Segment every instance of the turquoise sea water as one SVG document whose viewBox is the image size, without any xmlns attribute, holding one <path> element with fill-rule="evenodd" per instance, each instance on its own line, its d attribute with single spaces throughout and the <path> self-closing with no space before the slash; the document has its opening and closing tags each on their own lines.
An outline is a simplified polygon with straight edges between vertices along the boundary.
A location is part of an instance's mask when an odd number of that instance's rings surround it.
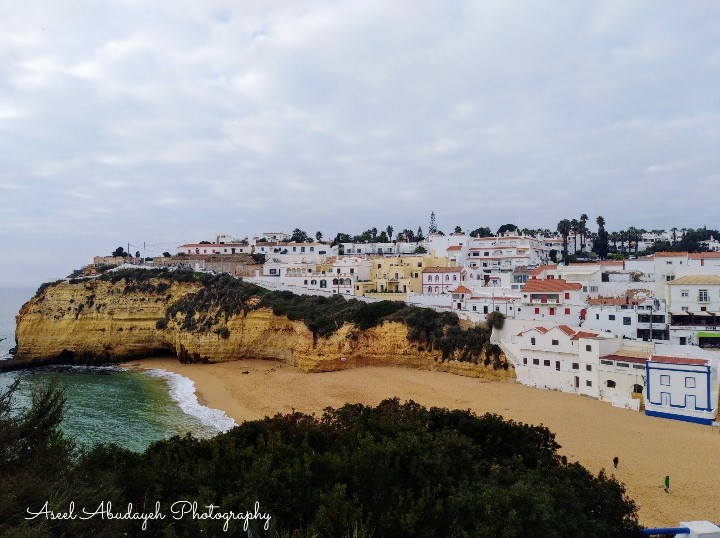
<svg viewBox="0 0 720 538">
<path fill-rule="evenodd" d="M 0 390 L 4 389 L 16 379 L 20 380 L 17 403 L 20 408 L 29 405 L 33 390 L 55 378 L 64 389 L 67 399 L 63 430 L 79 444 L 88 445 L 105 442 L 112 442 L 129 449 L 141 451 L 154 441 L 189 432 L 198 437 L 209 437 L 234 425 L 222 412 L 203 407 L 198 404 L 191 381 L 179 375 L 158 370 L 142 371 L 129 371 L 114 367 L 54 367 L 0 374 Z M 6 338 L 0 345 L 0 357 L 4 356 L 14 344 L 15 316 L 24 302 L 32 296 L 35 290 L 0 288 L 0 338 Z"/>
</svg>

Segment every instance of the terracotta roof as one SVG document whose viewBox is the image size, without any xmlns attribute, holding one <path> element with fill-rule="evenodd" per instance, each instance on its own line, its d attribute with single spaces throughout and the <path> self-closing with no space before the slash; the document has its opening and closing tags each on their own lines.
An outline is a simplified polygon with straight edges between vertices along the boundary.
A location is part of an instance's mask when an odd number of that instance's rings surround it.
<svg viewBox="0 0 720 538">
<path fill-rule="evenodd" d="M 575 334 L 575 331 L 566 325 L 558 325 L 557 328 L 559 329 L 566 334 L 566 335 L 571 336 Z"/>
<path fill-rule="evenodd" d="M 666 356 L 658 355 L 652 355 L 649 360 L 653 362 L 672 364 L 704 365 L 708 364 L 708 359 L 702 359 L 683 357 Z"/>
<path fill-rule="evenodd" d="M 544 271 L 549 270 L 557 269 L 557 265 L 541 265 L 532 270 L 533 271 L 529 274 L 532 276 L 537 276 L 543 273 Z"/>
<path fill-rule="evenodd" d="M 579 283 L 569 283 L 563 279 L 550 279 L 546 280 L 530 279 L 525 284 L 524 292 L 558 292 L 568 290 L 581 290 L 583 286 Z"/>
<path fill-rule="evenodd" d="M 704 252 L 702 253 L 692 253 L 688 254 L 688 258 L 693 259 L 720 259 L 720 252 Z"/>
<path fill-rule="evenodd" d="M 602 360 L 612 360 L 625 362 L 632 363 L 639 363 L 637 364 L 644 363 L 648 359 L 640 357 L 631 357 L 615 354 L 611 354 L 599 358 Z"/>
<path fill-rule="evenodd" d="M 450 293 L 460 293 L 471 294 L 472 292 L 471 290 L 466 287 L 461 285 L 462 286 L 459 286 L 455 289 L 450 291 Z"/>
<path fill-rule="evenodd" d="M 542 333 L 540 334 L 544 334 L 548 332 L 548 329 L 544 327 L 540 326 L 525 330 L 527 331 L 522 331 L 516 336 L 520 336 L 527 332 L 536 331 Z"/>
<path fill-rule="evenodd" d="M 582 331 L 578 331 L 571 339 L 572 340 L 578 340 L 581 338 L 593 338 L 598 336 L 598 333 Z"/>
<path fill-rule="evenodd" d="M 688 256 L 688 252 L 656 252 L 653 256 L 660 257 L 686 257 Z"/>
<path fill-rule="evenodd" d="M 462 250 L 462 246 L 456 245 L 458 246 L 450 246 L 445 250 L 449 251 L 453 251 Z"/>
<path fill-rule="evenodd" d="M 720 284 L 720 276 L 714 275 L 687 275 L 668 282 L 666 283 L 673 286 L 677 285 L 716 285 Z"/>
<path fill-rule="evenodd" d="M 464 267 L 461 267 L 428 267 L 423 269 L 422 273 L 429 272 L 438 272 L 442 273 L 447 272 L 460 272 L 464 270 Z"/>
</svg>

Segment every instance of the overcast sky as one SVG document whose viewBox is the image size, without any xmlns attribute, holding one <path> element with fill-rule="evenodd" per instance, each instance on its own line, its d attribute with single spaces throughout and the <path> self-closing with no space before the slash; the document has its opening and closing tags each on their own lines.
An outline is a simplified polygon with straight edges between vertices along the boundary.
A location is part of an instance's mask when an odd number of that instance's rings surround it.
<svg viewBox="0 0 720 538">
<path fill-rule="evenodd" d="M 30 285 L 62 276 L 119 246 L 149 244 L 148 255 L 227 232 L 240 237 L 265 231 L 320 230 L 326 237 L 388 226 L 427 230 L 431 210 L 444 232 L 513 222 L 522 227 L 554 227 L 563 218 L 604 216 L 608 229 L 720 226 L 720 5 L 716 2 L 639 2 L 351 0 L 341 1 L 31 1 L 0 0 L 0 247 L 0 286 Z"/>
</svg>

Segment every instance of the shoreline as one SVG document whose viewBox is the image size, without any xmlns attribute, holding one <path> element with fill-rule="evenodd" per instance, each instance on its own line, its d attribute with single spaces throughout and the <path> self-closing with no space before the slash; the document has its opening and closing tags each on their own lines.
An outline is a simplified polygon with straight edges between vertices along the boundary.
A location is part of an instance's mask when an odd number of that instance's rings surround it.
<svg viewBox="0 0 720 538">
<path fill-rule="evenodd" d="M 712 472 L 712 462 L 720 460 L 720 429 L 677 421 L 650 417 L 583 396 L 528 387 L 512 381 L 488 381 L 441 372 L 392 367 L 367 367 L 330 372 L 306 374 L 291 366 L 275 361 L 247 360 L 210 364 L 182 364 L 173 358 L 149 358 L 122 365 L 135 368 L 159 368 L 185 376 L 194 382 L 198 400 L 202 405 L 223 411 L 237 423 L 295 411 L 319 415 L 327 407 L 337 407 L 347 403 L 361 403 L 374 406 L 384 399 L 394 397 L 424 405 L 470 410 L 479 415 L 490 412 L 518 422 L 546 426 L 554 433 L 561 448 L 559 452 L 572 462 L 577 461 L 595 475 L 602 469 L 625 484 L 628 496 L 637 503 L 640 523 L 646 526 L 676 526 L 680 521 L 715 520 L 720 517 L 718 503 L 714 498 L 716 478 Z M 660 487 L 665 474 L 670 476 L 672 486 L 668 494 Z M 612 458 L 619 457 L 619 466 L 614 470 Z"/>
</svg>

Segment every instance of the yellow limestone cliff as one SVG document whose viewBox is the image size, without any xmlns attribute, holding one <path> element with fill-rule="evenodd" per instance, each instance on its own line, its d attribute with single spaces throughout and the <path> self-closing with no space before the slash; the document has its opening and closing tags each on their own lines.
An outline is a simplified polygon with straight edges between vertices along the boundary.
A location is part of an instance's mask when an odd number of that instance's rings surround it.
<svg viewBox="0 0 720 538">
<path fill-rule="evenodd" d="M 199 290 L 203 286 L 196 282 L 170 282 L 155 280 L 138 287 L 128 285 L 123 281 L 88 280 L 80 283 L 61 282 L 47 287 L 23 306 L 17 318 L 17 359 L 65 362 L 113 362 L 162 354 L 172 354 L 185 361 L 198 362 L 218 362 L 249 358 L 279 360 L 308 372 L 321 372 L 368 365 L 402 366 L 451 372 L 474 377 L 514 378 L 513 368 L 493 370 L 492 366 L 452 360 L 442 361 L 440 351 L 427 351 L 407 339 L 408 328 L 401 322 L 390 322 L 362 331 L 347 323 L 328 338 L 315 337 L 302 321 L 292 321 L 283 316 L 275 316 L 271 309 L 261 308 L 229 317 L 222 332 L 181 330 L 179 322 L 171 318 L 163 329 L 167 309 L 180 299 Z"/>
</svg>

